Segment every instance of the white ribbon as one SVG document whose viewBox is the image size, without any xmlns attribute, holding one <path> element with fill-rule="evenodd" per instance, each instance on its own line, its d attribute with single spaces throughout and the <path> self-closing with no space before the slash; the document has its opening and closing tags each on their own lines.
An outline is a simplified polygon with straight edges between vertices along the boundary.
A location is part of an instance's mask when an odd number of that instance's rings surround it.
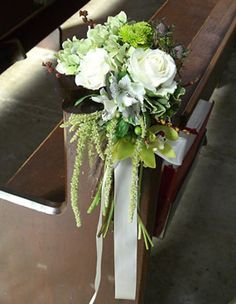
<svg viewBox="0 0 236 304">
<path fill-rule="evenodd" d="M 97 260 L 96 265 L 96 274 L 94 286 L 95 286 L 95 292 L 89 303 L 89 304 L 93 304 L 95 301 L 99 288 L 101 280 L 101 270 L 102 262 L 103 242 L 103 238 L 102 236 L 98 237 L 98 234 L 102 226 L 102 220 L 104 204 L 104 190 L 107 173 L 108 172 L 105 172 L 102 184 L 101 198 L 101 202 L 99 219 L 97 228 L 96 239 Z"/>
<path fill-rule="evenodd" d="M 179 136 L 178 140 L 174 141 L 170 141 L 170 140 L 167 141 L 171 146 L 175 152 L 176 156 L 175 158 L 169 158 L 162 154 L 162 153 L 158 151 L 154 152 L 163 159 L 167 161 L 167 162 L 177 166 L 181 165 L 185 154 L 187 143 L 187 138 L 184 137 L 184 134 L 183 136 Z"/>
<path fill-rule="evenodd" d="M 179 140 L 175 141 L 167 141 L 171 146 L 175 152 L 176 156 L 175 158 L 169 158 L 157 151 L 155 153 L 170 164 L 177 165 L 175 166 L 180 166 L 182 163 L 186 155 L 193 143 L 196 137 L 196 135 L 192 134 L 185 134 L 182 132 L 180 132 Z M 194 129 L 198 132 L 201 128 L 209 113 L 212 107 L 212 103 L 209 102 L 204 100 L 199 100 L 199 101 L 189 119 L 186 125 L 186 127 Z"/>
<path fill-rule="evenodd" d="M 137 266 L 137 208 L 134 214 L 133 220 L 130 224 L 129 217 L 130 194 L 132 175 L 132 162 L 130 158 L 117 163 L 114 169 L 114 198 L 115 202 L 114 213 L 114 262 L 115 284 L 115 299 L 122 299 L 135 300 L 136 294 Z M 97 258 L 95 284 L 95 292 L 89 304 L 95 303 L 101 280 L 102 250 L 103 252 L 103 238 L 96 236 Z M 100 213 L 97 230 L 97 235 L 101 228 L 102 224 L 102 212 L 104 205 L 104 187 L 106 179 L 106 173 L 105 171 L 102 187 Z"/>
<path fill-rule="evenodd" d="M 129 213 L 130 197 L 132 174 L 132 163 L 131 158 L 120 161 L 117 165 L 114 171 L 114 178 L 115 182 L 114 187 L 115 202 L 114 217 L 114 244 L 115 288 L 115 299 L 122 299 L 135 300 L 136 292 L 137 262 L 137 208 L 134 214 L 133 221 L 129 222 Z"/>
<path fill-rule="evenodd" d="M 114 197 L 115 201 L 114 216 L 114 261 L 115 283 L 115 298 L 120 299 L 135 300 L 136 294 L 137 266 L 137 209 L 136 209 L 133 220 L 130 224 L 129 219 L 129 213 L 130 195 L 132 175 L 132 164 L 131 159 L 126 159 L 117 163 L 114 169 Z M 174 165 L 180 166 L 189 148 L 195 139 L 195 135 L 186 135 L 181 133 L 178 140 L 169 142 L 176 153 L 176 157 L 172 159 L 165 157 L 162 153 L 157 153 L 161 158 Z M 201 99 L 192 114 L 186 127 L 194 128 L 199 131 L 211 108 L 211 104 Z M 89 304 L 94 304 L 100 284 L 101 278 L 102 251 L 103 249 L 103 238 L 96 237 L 97 253 L 97 260 L 95 284 L 95 292 Z M 101 207 L 97 231 L 97 235 L 100 230 L 102 225 L 102 212 L 104 204 L 104 188 L 106 177 L 106 171 L 103 180 L 101 199 Z"/>
</svg>

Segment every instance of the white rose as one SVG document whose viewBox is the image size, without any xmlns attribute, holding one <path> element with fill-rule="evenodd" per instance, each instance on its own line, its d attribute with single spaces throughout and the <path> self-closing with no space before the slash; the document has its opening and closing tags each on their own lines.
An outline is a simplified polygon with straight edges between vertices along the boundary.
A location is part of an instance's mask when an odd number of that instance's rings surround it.
<svg viewBox="0 0 236 304">
<path fill-rule="evenodd" d="M 106 75 L 111 69 L 111 68 L 108 62 L 109 61 L 108 54 L 104 49 L 100 48 L 96 48 L 89 51 L 84 57 L 81 62 L 80 67 L 80 72 L 76 75 L 75 79 L 76 85 L 85 87 L 85 88 L 93 90 L 96 90 L 104 86 L 105 86 L 105 81 Z"/>
<path fill-rule="evenodd" d="M 128 63 L 128 70 L 131 76 L 134 81 L 142 83 L 145 88 L 154 92 L 156 92 L 156 88 L 160 86 L 168 87 L 168 84 L 172 84 L 177 71 L 175 63 L 173 58 L 168 54 L 158 49 L 153 50 L 149 49 L 147 50 L 141 49 L 137 49 L 131 53 L 130 59 Z"/>
</svg>

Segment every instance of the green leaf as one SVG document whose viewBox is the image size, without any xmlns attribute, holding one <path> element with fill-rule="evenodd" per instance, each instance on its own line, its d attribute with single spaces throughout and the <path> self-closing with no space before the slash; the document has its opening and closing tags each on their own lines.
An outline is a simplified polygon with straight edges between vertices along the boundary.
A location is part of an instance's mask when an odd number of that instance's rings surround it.
<svg viewBox="0 0 236 304">
<path fill-rule="evenodd" d="M 162 104 L 162 105 L 169 106 L 169 98 L 158 98 L 158 102 Z"/>
<path fill-rule="evenodd" d="M 179 136 L 177 131 L 174 128 L 166 126 L 160 125 L 154 125 L 149 128 L 149 131 L 156 134 L 157 133 L 160 131 L 163 131 L 165 133 L 165 137 L 169 140 L 175 141 L 178 140 Z"/>
<path fill-rule="evenodd" d="M 150 127 L 151 123 L 151 119 L 150 115 L 146 112 L 143 113 L 144 121 L 144 122 L 147 128 Z"/>
<path fill-rule="evenodd" d="M 152 97 L 156 97 L 157 96 L 153 91 L 146 89 L 147 96 Z"/>
<path fill-rule="evenodd" d="M 116 136 L 117 138 L 121 138 L 125 136 L 128 133 L 129 129 L 129 123 L 123 120 L 124 119 L 119 119 L 121 120 L 118 123 L 118 125 L 116 129 Z"/>
<path fill-rule="evenodd" d="M 74 105 L 77 106 L 82 103 L 82 102 L 88 98 L 93 97 L 100 96 L 97 94 L 91 94 L 89 95 L 83 96 L 76 101 Z"/>
<path fill-rule="evenodd" d="M 127 71 L 120 71 L 118 74 L 118 80 L 122 79 L 126 74 L 127 76 Z"/>
<path fill-rule="evenodd" d="M 144 106 L 149 109 L 151 115 L 152 114 L 158 114 L 158 116 L 159 116 L 163 115 L 166 111 L 166 110 L 165 106 L 164 106 L 156 100 L 152 100 L 146 97 L 145 96 L 145 101 L 148 103 Z"/>
<path fill-rule="evenodd" d="M 178 86 L 173 95 L 173 97 L 176 101 L 180 101 L 180 97 L 184 95 L 186 93 L 186 89 L 184 87 Z"/>
<path fill-rule="evenodd" d="M 110 76 L 111 78 L 113 74 L 110 72 L 106 74 L 105 81 L 106 89 L 108 96 L 109 99 L 112 99 L 112 96 L 110 88 Z"/>
<path fill-rule="evenodd" d="M 152 149 L 149 149 L 145 146 L 147 145 L 144 145 L 140 153 L 140 157 L 143 162 L 145 167 L 156 168 L 156 162 L 155 155 Z"/>
<path fill-rule="evenodd" d="M 113 161 L 121 160 L 125 159 L 129 157 L 132 157 L 134 151 L 135 145 L 129 141 L 125 139 L 121 139 L 119 140 L 118 140 L 116 144 L 115 144 L 113 148 L 112 155 Z"/>
</svg>

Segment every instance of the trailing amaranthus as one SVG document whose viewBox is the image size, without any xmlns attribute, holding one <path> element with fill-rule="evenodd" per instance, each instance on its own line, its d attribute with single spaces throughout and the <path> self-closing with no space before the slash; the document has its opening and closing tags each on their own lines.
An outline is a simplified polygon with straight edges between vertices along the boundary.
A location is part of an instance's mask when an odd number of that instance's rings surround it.
<svg viewBox="0 0 236 304">
<path fill-rule="evenodd" d="M 71 203 L 73 212 L 74 212 L 76 224 L 79 228 L 81 226 L 81 222 L 79 206 L 78 201 L 78 192 L 80 172 L 84 153 L 86 146 L 86 142 L 96 148 L 96 152 L 102 157 L 103 157 L 101 138 L 99 130 L 99 126 L 98 122 L 101 118 L 101 112 L 96 112 L 91 114 L 72 114 L 66 123 L 62 124 L 61 127 L 65 127 L 69 128 L 69 133 L 73 133 L 70 141 L 71 143 L 77 141 L 76 152 L 74 163 L 74 167 L 72 176 L 71 181 Z"/>
<path fill-rule="evenodd" d="M 78 205 L 78 195 L 79 179 L 81 166 L 82 164 L 83 154 L 85 146 L 86 139 L 88 138 L 90 132 L 91 126 L 90 124 L 83 124 L 79 130 L 79 135 L 77 143 L 76 154 L 75 160 L 74 163 L 74 168 L 71 181 L 71 203 L 75 218 L 77 227 L 81 227 L 81 222 L 80 213 Z"/>
<path fill-rule="evenodd" d="M 106 133 L 107 139 L 107 144 L 105 152 L 106 159 L 104 169 L 105 167 L 105 174 L 104 178 L 106 178 L 105 182 L 104 191 L 104 202 L 105 208 L 107 208 L 109 204 L 111 188 L 112 183 L 113 165 L 112 152 L 114 144 L 114 136 L 117 125 L 117 121 L 118 120 L 114 119 L 108 123 L 106 130 L 107 134 Z"/>
<path fill-rule="evenodd" d="M 134 215 L 135 210 L 137 209 L 138 195 L 138 190 L 139 192 L 138 185 L 138 171 L 140 164 L 140 154 L 142 147 L 143 143 L 141 138 L 138 138 L 136 141 L 134 151 L 132 158 L 132 176 L 131 187 L 130 200 L 129 217 L 131 222 L 132 222 Z"/>
</svg>

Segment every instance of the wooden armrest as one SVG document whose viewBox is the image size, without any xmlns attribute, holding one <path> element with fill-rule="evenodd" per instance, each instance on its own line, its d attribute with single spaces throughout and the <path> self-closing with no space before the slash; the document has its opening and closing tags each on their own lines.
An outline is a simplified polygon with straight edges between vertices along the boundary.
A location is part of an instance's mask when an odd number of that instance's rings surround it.
<svg viewBox="0 0 236 304">
<path fill-rule="evenodd" d="M 54 202 L 63 203 L 65 200 L 65 181 L 64 158 L 64 152 L 63 129 L 61 129 L 59 124 L 55 128 L 30 157 L 19 169 L 15 174 L 8 182 L 5 189 L 10 192 L 29 197 L 38 197 L 38 198 Z"/>
<path fill-rule="evenodd" d="M 177 2 L 174 0 L 169 0 L 163 6 L 151 19 L 153 20 L 165 17 L 166 23 L 176 25 L 176 40 L 182 42 L 190 47 L 190 53 L 185 62 L 182 71 L 183 83 L 187 83 L 199 77 L 199 81 L 194 85 L 188 88 L 181 108 L 175 119 L 177 123 L 184 123 L 191 113 L 200 98 L 208 99 L 214 88 L 219 70 L 223 63 L 235 35 L 235 29 L 236 21 L 235 19 L 236 5 L 234 0 L 227 0 L 213 1 L 208 0 L 201 2 L 194 0 L 185 0 Z M 17 192 L 41 197 L 47 199 L 60 201 L 64 201 L 64 185 L 65 181 L 64 168 L 63 132 L 58 125 L 48 137 L 11 179 L 6 187 Z"/>
</svg>

